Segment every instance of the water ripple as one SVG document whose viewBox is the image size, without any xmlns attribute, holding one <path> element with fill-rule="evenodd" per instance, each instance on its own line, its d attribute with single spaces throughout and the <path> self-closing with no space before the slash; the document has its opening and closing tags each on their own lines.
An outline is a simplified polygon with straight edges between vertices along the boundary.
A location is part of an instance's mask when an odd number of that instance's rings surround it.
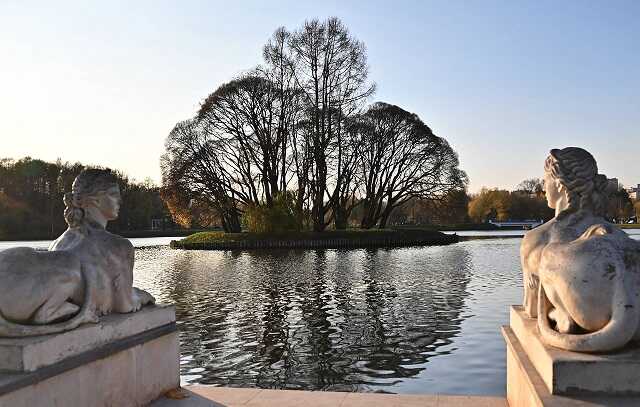
<svg viewBox="0 0 640 407">
<path fill-rule="evenodd" d="M 135 276 L 137 285 L 150 290 L 160 301 L 176 303 L 181 342 L 181 375 L 183 382 L 233 386 L 292 389 L 414 393 L 503 394 L 505 375 L 504 345 L 499 333 L 499 326 L 507 322 L 508 305 L 520 301 L 521 274 L 518 258 L 519 239 L 497 239 L 465 242 L 451 246 L 403 249 L 227 252 L 175 251 L 162 246 L 137 250 Z"/>
</svg>

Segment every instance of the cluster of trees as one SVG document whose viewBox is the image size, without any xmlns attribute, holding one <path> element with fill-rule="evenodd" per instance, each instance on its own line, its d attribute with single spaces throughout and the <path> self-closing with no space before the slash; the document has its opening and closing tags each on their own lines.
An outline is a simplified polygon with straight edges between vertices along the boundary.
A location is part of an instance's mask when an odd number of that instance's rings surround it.
<svg viewBox="0 0 640 407">
<path fill-rule="evenodd" d="M 392 221 L 396 224 L 425 225 L 459 225 L 473 223 L 484 223 L 490 220 L 509 220 L 541 219 L 548 220 L 554 216 L 554 211 L 548 208 L 541 179 L 526 179 L 518 185 L 514 191 L 483 188 L 480 192 L 470 195 L 464 190 L 455 190 L 445 194 L 440 200 L 428 200 L 414 199 L 409 201 L 395 212 Z"/>
<path fill-rule="evenodd" d="M 162 194 L 176 221 L 186 226 L 195 221 L 218 219 L 225 231 L 236 232 L 241 230 L 243 216 L 247 225 L 255 224 L 255 215 L 267 223 L 270 213 L 277 219 L 288 213 L 294 221 L 290 227 L 323 231 L 332 223 L 336 229 L 342 229 L 355 222 L 363 228 L 386 227 L 396 209 L 413 200 L 437 201 L 456 191 L 465 191 L 467 176 L 460 168 L 457 155 L 444 138 L 436 136 L 418 116 L 394 105 L 380 102 L 366 106 L 376 88 L 368 79 L 368 66 L 364 44 L 353 37 L 339 19 L 331 18 L 325 21 L 311 20 L 295 31 L 279 28 L 264 47 L 262 64 L 221 86 L 206 99 L 195 117 L 177 124 L 166 140 L 166 151 L 161 160 L 163 180 Z M 281 228 L 284 222 L 277 220 L 272 226 Z"/>
<path fill-rule="evenodd" d="M 445 194 L 438 199 L 427 199 L 413 198 L 407 201 L 406 203 L 394 210 L 389 220 L 390 225 L 413 225 L 418 226 L 431 225 L 459 225 L 471 223 L 468 214 L 468 205 L 471 198 L 464 189 L 456 189 Z M 353 212 L 358 212 L 358 207 L 357 209 Z"/>
<path fill-rule="evenodd" d="M 535 219 L 550 220 L 554 215 L 554 211 L 548 208 L 542 181 L 537 178 L 525 180 L 517 186 L 515 191 L 510 191 L 484 188 L 469 201 L 468 212 L 470 220 L 474 222 L 485 222 L 489 220 L 497 220 L 502 221 L 510 219 Z M 621 222 L 640 215 L 640 201 L 634 203 L 622 185 L 618 184 L 612 187 L 609 197 L 607 210 L 605 217 L 611 221 Z"/>
<path fill-rule="evenodd" d="M 611 194 L 607 209 L 607 218 L 616 222 L 625 222 L 634 216 L 637 220 L 640 216 L 640 201 L 635 202 L 630 198 L 629 194 L 623 186 L 624 185 L 619 184 L 617 189 Z"/>
<path fill-rule="evenodd" d="M 0 239 L 47 238 L 54 238 L 67 228 L 63 215 L 64 209 L 63 194 L 70 191 L 74 179 L 85 166 L 79 163 L 64 163 L 59 160 L 53 163 L 27 157 L 19 160 L 0 159 Z M 150 181 L 140 183 L 130 180 L 122 173 L 116 171 L 123 199 L 119 218 L 109 224 L 109 229 L 115 231 L 148 230 L 151 225 L 151 218 L 163 218 L 169 212 L 160 197 L 159 188 Z"/>
<path fill-rule="evenodd" d="M 522 190 L 510 191 L 504 190 L 483 188 L 469 203 L 468 212 L 470 220 L 477 223 L 482 223 L 492 220 L 504 221 L 509 220 L 542 220 L 546 221 L 550 219 L 554 216 L 554 211 L 548 207 L 544 194 L 532 194 Z"/>
</svg>

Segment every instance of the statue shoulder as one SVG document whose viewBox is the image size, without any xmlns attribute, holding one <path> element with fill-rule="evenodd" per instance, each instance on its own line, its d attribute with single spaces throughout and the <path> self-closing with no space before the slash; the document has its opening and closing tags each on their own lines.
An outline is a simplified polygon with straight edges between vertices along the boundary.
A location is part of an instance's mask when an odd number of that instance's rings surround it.
<svg viewBox="0 0 640 407">
<path fill-rule="evenodd" d="M 53 251 L 70 250 L 75 248 L 79 246 L 84 241 L 86 236 L 81 232 L 79 228 L 68 228 L 65 232 L 52 242 L 48 249 L 49 251 Z"/>
<path fill-rule="evenodd" d="M 121 236 L 108 231 L 104 229 L 97 231 L 98 236 L 99 234 L 100 240 L 104 241 L 109 243 L 109 244 L 122 249 L 128 249 L 133 250 L 134 248 L 130 240 Z"/>
<path fill-rule="evenodd" d="M 92 247 L 94 253 L 99 253 L 106 256 L 107 254 L 119 256 L 133 256 L 134 248 L 129 240 L 118 235 L 112 233 L 104 229 L 98 228 L 88 228 L 86 238 Z"/>
<path fill-rule="evenodd" d="M 556 224 L 555 218 L 525 233 L 521 246 L 521 251 L 524 250 L 541 245 L 548 244 L 551 233 L 552 234 Z"/>
</svg>

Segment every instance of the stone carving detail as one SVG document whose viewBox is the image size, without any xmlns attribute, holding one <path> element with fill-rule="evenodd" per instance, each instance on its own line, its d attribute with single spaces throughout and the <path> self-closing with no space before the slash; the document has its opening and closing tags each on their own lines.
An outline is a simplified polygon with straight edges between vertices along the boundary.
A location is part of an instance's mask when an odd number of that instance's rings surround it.
<svg viewBox="0 0 640 407">
<path fill-rule="evenodd" d="M 48 251 L 39 251 L 29 248 L 14 248 L 0 252 L 0 337 L 16 337 L 49 334 L 73 329 L 84 323 L 97 322 L 99 317 L 113 312 L 124 313 L 138 311 L 143 305 L 155 303 L 154 299 L 148 292 L 132 287 L 133 279 L 134 248 L 128 240 L 105 230 L 107 222 L 117 218 L 121 201 L 119 186 L 115 177 L 109 170 L 86 169 L 75 179 L 71 192 L 65 195 L 64 200 L 66 207 L 64 215 L 69 228 L 51 244 Z"/>
<path fill-rule="evenodd" d="M 606 177 L 598 172 L 596 161 L 591 154 L 581 148 L 569 147 L 552 150 L 545 163 L 544 181 L 548 205 L 556 210 L 554 218 L 526 234 L 521 246 L 521 258 L 524 275 L 524 309 L 529 316 L 537 319 L 541 338 L 546 344 L 567 350 L 586 352 L 603 352 L 621 348 L 631 340 L 640 338 L 640 303 L 640 243 L 633 240 L 623 231 L 605 220 L 604 215 L 610 188 Z"/>
</svg>

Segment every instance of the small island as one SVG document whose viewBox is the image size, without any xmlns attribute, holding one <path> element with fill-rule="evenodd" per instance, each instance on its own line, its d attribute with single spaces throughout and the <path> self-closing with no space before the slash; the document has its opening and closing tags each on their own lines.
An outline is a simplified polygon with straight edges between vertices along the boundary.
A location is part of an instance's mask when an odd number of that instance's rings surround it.
<svg viewBox="0 0 640 407">
<path fill-rule="evenodd" d="M 248 232 L 236 233 L 212 232 L 199 232 L 180 240 L 171 242 L 171 247 L 177 249 L 202 250 L 272 249 L 324 249 L 390 247 L 423 246 L 428 245 L 441 245 L 459 242 L 459 237 L 455 234 L 446 234 L 441 232 L 422 229 L 384 229 L 380 230 L 335 230 L 320 232 L 303 231 L 297 232 L 262 233 L 252 233 Z"/>
</svg>

